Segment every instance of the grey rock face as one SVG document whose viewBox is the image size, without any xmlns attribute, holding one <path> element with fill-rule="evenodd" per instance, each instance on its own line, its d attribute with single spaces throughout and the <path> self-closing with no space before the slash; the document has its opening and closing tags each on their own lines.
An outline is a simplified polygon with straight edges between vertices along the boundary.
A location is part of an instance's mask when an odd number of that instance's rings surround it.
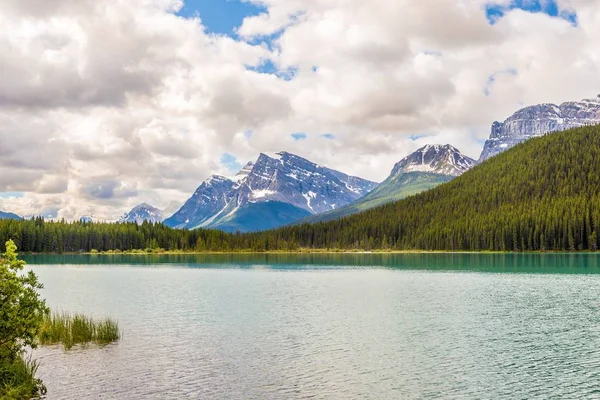
<svg viewBox="0 0 600 400">
<path fill-rule="evenodd" d="M 232 180 L 223 176 L 214 175 L 202 182 L 190 199 L 188 199 L 180 209 L 174 214 L 163 222 L 165 225 L 177 228 L 186 228 L 210 223 L 211 217 L 215 216 L 226 207 L 231 197 L 230 192 L 234 184 Z"/>
<path fill-rule="evenodd" d="M 552 132 L 588 125 L 600 124 L 600 97 L 587 99 L 577 102 L 566 102 L 558 106 L 553 104 L 544 104 L 527 107 L 516 112 L 504 122 L 493 122 L 490 138 L 485 143 L 484 148 L 478 161 L 481 162 L 510 148 L 517 144 L 534 137 L 542 136 Z"/>
<path fill-rule="evenodd" d="M 422 172 L 433 173 L 451 176 L 458 176 L 460 175 L 475 165 L 476 161 L 464 155 L 458 149 L 448 144 L 446 145 L 427 145 L 421 148 L 404 158 L 395 165 L 392 171 L 389 179 L 393 178 L 403 173 L 414 172 Z"/>
<path fill-rule="evenodd" d="M 238 210 L 252 203 L 275 202 L 289 204 L 313 214 L 324 212 L 343 206 L 363 196 L 376 187 L 376 183 L 320 166 L 301 157 L 285 152 L 281 152 L 274 154 L 261 154 L 254 163 L 248 163 L 233 179 L 215 176 L 204 182 L 182 208 L 165 222 L 168 226 L 187 228 L 218 226 L 219 222 L 232 218 Z"/>
<path fill-rule="evenodd" d="M 153 223 L 162 222 L 164 218 L 164 214 L 163 211 L 146 203 L 142 203 L 134 208 L 130 211 L 121 217 L 118 222 L 124 223 L 125 222 L 133 222 L 141 224 L 145 221 L 151 222 Z"/>
<path fill-rule="evenodd" d="M 240 181 L 237 190 L 244 201 L 252 202 L 277 201 L 291 204 L 314 214 L 324 212 L 347 204 L 363 196 L 375 187 L 375 183 L 359 178 L 350 176 L 318 165 L 298 156 L 285 152 L 281 152 L 273 155 L 261 154 L 246 179 Z"/>
</svg>

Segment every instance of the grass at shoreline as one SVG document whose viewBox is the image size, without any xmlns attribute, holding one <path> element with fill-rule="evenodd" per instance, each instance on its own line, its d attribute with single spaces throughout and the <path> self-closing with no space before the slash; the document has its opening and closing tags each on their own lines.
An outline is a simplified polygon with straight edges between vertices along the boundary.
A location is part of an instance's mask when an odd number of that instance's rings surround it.
<svg viewBox="0 0 600 400">
<path fill-rule="evenodd" d="M 100 345 L 104 345 L 120 340 L 121 334 L 117 322 L 109 318 L 103 319 L 97 321 L 82 314 L 57 313 L 55 312 L 44 317 L 38 337 L 41 345 L 45 345 L 62 344 L 67 350 L 78 344 L 83 344 L 94 343 Z"/>
<path fill-rule="evenodd" d="M 19 356 L 12 360 L 4 359 L 0 359 L 0 399 L 16 399 L 14 400 L 40 398 L 40 395 L 46 395 L 46 388 L 41 381 L 35 377 L 39 365 L 37 361 Z"/>
</svg>

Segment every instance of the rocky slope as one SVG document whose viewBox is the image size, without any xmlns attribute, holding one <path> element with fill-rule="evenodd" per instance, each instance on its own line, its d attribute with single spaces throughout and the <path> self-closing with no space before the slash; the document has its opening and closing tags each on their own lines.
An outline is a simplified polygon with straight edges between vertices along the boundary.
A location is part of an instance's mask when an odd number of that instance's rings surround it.
<svg viewBox="0 0 600 400">
<path fill-rule="evenodd" d="M 303 158 L 287 152 L 280 152 L 273 154 L 262 153 L 255 162 L 248 163 L 235 177 L 231 178 L 215 175 L 202 183 L 191 198 L 171 217 L 164 221 L 166 225 L 179 228 L 211 227 L 228 231 L 250 231 L 272 228 L 293 222 L 305 216 L 326 212 L 346 205 L 360 198 L 376 187 L 376 183 L 323 167 Z"/>
<path fill-rule="evenodd" d="M 521 109 L 503 122 L 493 122 L 490 138 L 486 142 L 478 162 L 482 162 L 495 155 L 533 137 L 542 136 L 548 133 L 588 125 L 600 124 L 600 97 L 578 101 L 566 102 L 560 105 L 548 104 L 535 105 Z"/>
</svg>

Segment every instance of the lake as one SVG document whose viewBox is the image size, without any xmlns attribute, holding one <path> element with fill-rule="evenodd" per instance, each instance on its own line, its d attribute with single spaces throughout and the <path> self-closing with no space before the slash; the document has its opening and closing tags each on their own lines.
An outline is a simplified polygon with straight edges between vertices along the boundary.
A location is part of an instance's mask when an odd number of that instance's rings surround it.
<svg viewBox="0 0 600 400">
<path fill-rule="evenodd" d="M 33 353 L 41 362 L 39 374 L 49 388 L 48 399 L 305 399 L 530 398 L 600 398 L 600 254 L 413 254 L 269 255 L 75 256 L 26 256 L 27 261 L 45 284 L 43 295 L 53 309 L 117 318 L 125 335 L 120 342 L 101 348 L 90 346 L 65 352 L 59 347 L 40 348 Z"/>
</svg>

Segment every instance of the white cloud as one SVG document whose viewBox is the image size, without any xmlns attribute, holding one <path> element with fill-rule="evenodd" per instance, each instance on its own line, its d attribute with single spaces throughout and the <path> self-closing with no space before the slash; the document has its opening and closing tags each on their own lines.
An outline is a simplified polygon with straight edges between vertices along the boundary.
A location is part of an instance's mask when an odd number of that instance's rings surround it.
<svg viewBox="0 0 600 400">
<path fill-rule="evenodd" d="M 476 158 L 493 120 L 505 118 L 522 105 L 578 99 L 600 93 L 600 4 L 594 0 L 559 0 L 561 9 L 577 11 L 578 26 L 558 18 L 513 9 L 491 26 L 486 19 L 483 0 L 393 1 L 377 0 L 254 0 L 267 8 L 265 14 L 247 18 L 237 31 L 242 40 L 207 33 L 200 19 L 185 19 L 174 14 L 183 4 L 175 0 L 5 0 L 0 3 L 0 175 L 0 191 L 23 191 L 24 197 L 0 197 L 0 209 L 27 215 L 53 209 L 59 218 L 77 219 L 84 214 L 111 221 L 142 200 L 164 208 L 171 200 L 182 201 L 212 172 L 229 173 L 220 162 L 223 152 L 234 154 L 242 164 L 262 151 L 288 150 L 342 171 L 382 181 L 397 160 L 426 143 L 451 143 Z M 267 59 L 282 70 L 297 70 L 291 81 L 247 69 L 261 66 Z M 307 140 L 293 141 L 290 133 L 307 132 Z M 259 42 L 274 34 L 271 46 Z M 332 141 L 321 137 L 325 133 L 336 134 Z"/>
</svg>

